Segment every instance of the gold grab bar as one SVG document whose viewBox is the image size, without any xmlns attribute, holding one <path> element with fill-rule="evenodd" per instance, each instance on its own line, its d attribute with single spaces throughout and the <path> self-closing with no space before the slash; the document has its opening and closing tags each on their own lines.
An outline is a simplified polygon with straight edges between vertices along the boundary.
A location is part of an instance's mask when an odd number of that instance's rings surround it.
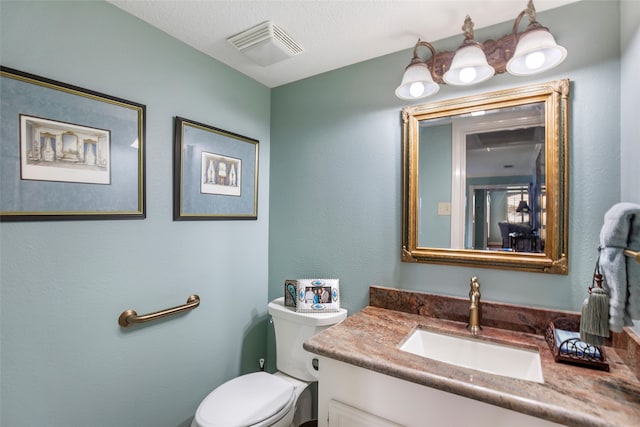
<svg viewBox="0 0 640 427">
<path fill-rule="evenodd" d="M 638 262 L 640 262 L 640 252 L 629 250 L 631 249 L 625 249 L 624 252 L 625 255 L 629 257 L 634 258 Z"/>
<path fill-rule="evenodd" d="M 186 304 L 170 308 L 139 316 L 135 310 L 126 310 L 122 312 L 118 319 L 118 324 L 122 327 L 128 327 L 134 324 L 147 322 L 184 311 L 194 309 L 200 305 L 200 299 L 198 295 L 194 294 L 188 297 Z"/>
</svg>

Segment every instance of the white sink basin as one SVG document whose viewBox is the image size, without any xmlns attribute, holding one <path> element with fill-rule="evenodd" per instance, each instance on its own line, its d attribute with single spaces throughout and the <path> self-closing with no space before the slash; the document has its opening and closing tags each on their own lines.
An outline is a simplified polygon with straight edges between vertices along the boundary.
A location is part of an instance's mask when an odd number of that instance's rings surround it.
<svg viewBox="0 0 640 427">
<path fill-rule="evenodd" d="M 422 329 L 415 329 L 400 347 L 401 350 L 427 358 L 463 367 L 499 375 L 543 383 L 540 356 L 537 350 L 532 350 L 484 341 L 474 338 L 468 338 L 430 331 Z"/>
</svg>

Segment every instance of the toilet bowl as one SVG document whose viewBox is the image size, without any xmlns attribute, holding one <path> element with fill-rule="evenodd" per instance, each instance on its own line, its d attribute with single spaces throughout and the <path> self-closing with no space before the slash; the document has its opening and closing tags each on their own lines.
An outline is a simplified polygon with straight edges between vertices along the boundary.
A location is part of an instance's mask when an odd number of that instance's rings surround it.
<svg viewBox="0 0 640 427">
<path fill-rule="evenodd" d="M 309 383 L 301 381 L 278 372 L 274 374 L 269 374 L 261 371 L 241 376 L 226 382 L 211 392 L 202 402 L 198 408 L 191 427 L 292 427 L 297 412 L 301 417 L 305 410 L 311 408 L 311 399 L 308 387 Z"/>
<path fill-rule="evenodd" d="M 311 419 L 313 404 L 309 385 L 318 379 L 311 367 L 311 355 L 301 347 L 304 341 L 319 332 L 343 320 L 347 315 L 347 311 L 342 308 L 339 312 L 325 313 L 298 313 L 292 308 L 284 306 L 284 298 L 279 298 L 269 303 L 269 312 L 273 319 L 276 343 L 276 364 L 279 371 L 273 374 L 263 372 L 256 372 L 240 376 L 226 382 L 210 392 L 198 406 L 191 427 L 296 427 Z"/>
</svg>

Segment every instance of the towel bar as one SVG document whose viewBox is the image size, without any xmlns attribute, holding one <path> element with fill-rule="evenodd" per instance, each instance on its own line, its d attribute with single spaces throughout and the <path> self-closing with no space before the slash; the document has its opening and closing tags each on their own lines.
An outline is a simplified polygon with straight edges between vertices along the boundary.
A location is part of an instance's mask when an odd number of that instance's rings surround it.
<svg viewBox="0 0 640 427">
<path fill-rule="evenodd" d="M 624 252 L 625 255 L 629 257 L 634 258 L 638 262 L 640 262 L 640 252 L 634 251 L 627 249 L 625 249 Z"/>
<path fill-rule="evenodd" d="M 184 311 L 194 309 L 200 305 L 200 299 L 198 295 L 194 294 L 188 297 L 186 304 L 166 309 L 143 315 L 138 315 L 135 310 L 126 310 L 122 312 L 118 319 L 118 324 L 122 327 L 128 327 L 134 324 L 147 322 Z"/>
</svg>

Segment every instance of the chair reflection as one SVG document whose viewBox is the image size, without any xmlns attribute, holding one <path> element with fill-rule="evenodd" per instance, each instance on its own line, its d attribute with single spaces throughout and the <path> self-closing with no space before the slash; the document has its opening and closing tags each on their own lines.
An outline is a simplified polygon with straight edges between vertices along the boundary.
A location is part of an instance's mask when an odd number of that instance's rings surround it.
<svg viewBox="0 0 640 427">
<path fill-rule="evenodd" d="M 502 245 L 503 249 L 508 249 L 517 252 L 537 252 L 539 248 L 537 232 L 529 224 L 519 223 L 512 223 L 505 221 L 498 222 L 502 238 Z"/>
</svg>

